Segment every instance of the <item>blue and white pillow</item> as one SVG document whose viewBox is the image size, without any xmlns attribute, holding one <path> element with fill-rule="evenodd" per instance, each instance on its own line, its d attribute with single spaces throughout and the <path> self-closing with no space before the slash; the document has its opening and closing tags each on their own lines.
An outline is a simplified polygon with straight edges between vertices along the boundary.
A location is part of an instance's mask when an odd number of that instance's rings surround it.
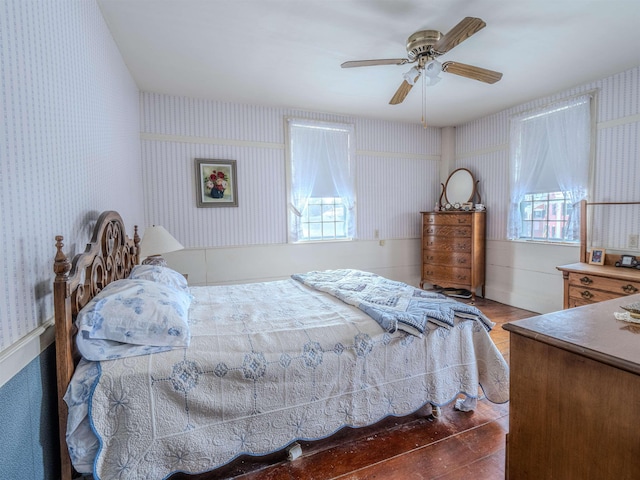
<svg viewBox="0 0 640 480">
<path fill-rule="evenodd" d="M 153 265 L 136 265 L 129 274 L 129 279 L 143 279 L 153 281 L 167 285 L 188 293 L 189 289 L 186 278 L 180 273 L 168 267 Z"/>
<path fill-rule="evenodd" d="M 82 357 L 88 360 L 95 361 L 102 361 L 165 352 L 177 348 L 185 348 L 183 347 L 161 346 L 137 345 L 108 340 L 89 338 L 89 331 L 80 331 L 76 337 L 76 344 Z"/>
<path fill-rule="evenodd" d="M 188 312 L 191 301 L 190 295 L 175 288 L 149 280 L 137 279 L 125 279 L 113 282 L 92 299 L 79 313 L 77 319 L 78 333 L 76 340 L 78 347 L 85 358 L 93 360 L 105 358 L 91 358 L 82 351 L 95 349 L 99 345 L 107 349 L 111 347 L 119 351 L 115 357 L 131 355 L 122 355 L 121 344 L 136 345 L 140 355 L 168 349 L 156 347 L 187 347 L 190 342 L 190 329 L 188 323 Z M 100 354 L 108 357 L 109 352 L 105 351 Z"/>
</svg>

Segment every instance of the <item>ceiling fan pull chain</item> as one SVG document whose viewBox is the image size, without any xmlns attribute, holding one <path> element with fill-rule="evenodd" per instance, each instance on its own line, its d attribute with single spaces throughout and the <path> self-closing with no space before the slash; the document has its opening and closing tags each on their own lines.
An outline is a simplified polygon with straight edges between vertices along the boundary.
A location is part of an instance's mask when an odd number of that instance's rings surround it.
<svg viewBox="0 0 640 480">
<path fill-rule="evenodd" d="M 422 119 L 421 123 L 422 123 L 424 129 L 428 128 L 427 127 L 426 118 L 426 88 L 427 86 L 426 75 L 423 74 L 422 79 Z"/>
</svg>

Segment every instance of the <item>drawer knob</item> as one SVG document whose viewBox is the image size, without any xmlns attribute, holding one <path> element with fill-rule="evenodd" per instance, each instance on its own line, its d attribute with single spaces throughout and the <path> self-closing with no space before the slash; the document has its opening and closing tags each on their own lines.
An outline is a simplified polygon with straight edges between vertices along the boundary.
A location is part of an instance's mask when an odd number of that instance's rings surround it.
<svg viewBox="0 0 640 480">
<path fill-rule="evenodd" d="M 622 288 L 625 293 L 629 294 L 638 292 L 638 288 L 630 284 L 623 287 Z"/>
<path fill-rule="evenodd" d="M 581 278 L 580 281 L 583 284 L 588 285 L 594 282 L 593 281 L 593 280 L 586 276 L 585 276 Z"/>
<path fill-rule="evenodd" d="M 589 299 L 593 297 L 594 296 L 590 291 L 586 290 L 580 293 L 583 298 Z"/>
</svg>

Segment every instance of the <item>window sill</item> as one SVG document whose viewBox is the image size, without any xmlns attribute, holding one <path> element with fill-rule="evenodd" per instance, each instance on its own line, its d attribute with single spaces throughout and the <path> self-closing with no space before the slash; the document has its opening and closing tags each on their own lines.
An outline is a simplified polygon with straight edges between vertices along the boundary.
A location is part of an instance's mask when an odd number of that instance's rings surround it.
<svg viewBox="0 0 640 480">
<path fill-rule="evenodd" d="M 350 242 L 355 240 L 352 238 L 347 238 L 345 239 L 337 239 L 315 240 L 311 240 L 289 241 L 290 244 L 295 245 L 315 244 L 322 243 L 320 244 L 333 243 L 337 243 Z"/>
<path fill-rule="evenodd" d="M 570 247 L 580 247 L 580 241 L 572 242 L 550 241 L 537 240 L 521 239 L 507 239 L 507 241 L 518 243 L 528 244 L 545 245 L 561 246 Z"/>
</svg>

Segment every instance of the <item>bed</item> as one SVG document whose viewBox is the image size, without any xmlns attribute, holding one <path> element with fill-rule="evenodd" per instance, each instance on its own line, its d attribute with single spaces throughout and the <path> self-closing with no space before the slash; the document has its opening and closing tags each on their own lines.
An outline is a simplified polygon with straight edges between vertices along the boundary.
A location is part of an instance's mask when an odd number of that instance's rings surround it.
<svg viewBox="0 0 640 480">
<path fill-rule="evenodd" d="M 243 455 L 265 455 L 288 447 L 298 440 L 320 440 L 345 427 L 368 426 L 386 417 L 407 415 L 425 407 L 439 407 L 455 401 L 461 410 L 473 409 L 480 394 L 496 404 L 508 401 L 508 366 L 488 335 L 492 323 L 475 307 L 366 272 L 348 269 L 299 273 L 286 280 L 238 285 L 189 287 L 180 274 L 166 267 L 138 266 L 138 235 L 128 238 L 119 213 L 103 212 L 85 251 L 70 261 L 63 252 L 63 237 L 56 237 L 54 296 L 55 307 L 61 453 L 64 480 L 71 478 L 74 470 L 91 471 L 95 479 L 167 478 L 178 472 L 197 474 L 213 470 Z"/>
</svg>

